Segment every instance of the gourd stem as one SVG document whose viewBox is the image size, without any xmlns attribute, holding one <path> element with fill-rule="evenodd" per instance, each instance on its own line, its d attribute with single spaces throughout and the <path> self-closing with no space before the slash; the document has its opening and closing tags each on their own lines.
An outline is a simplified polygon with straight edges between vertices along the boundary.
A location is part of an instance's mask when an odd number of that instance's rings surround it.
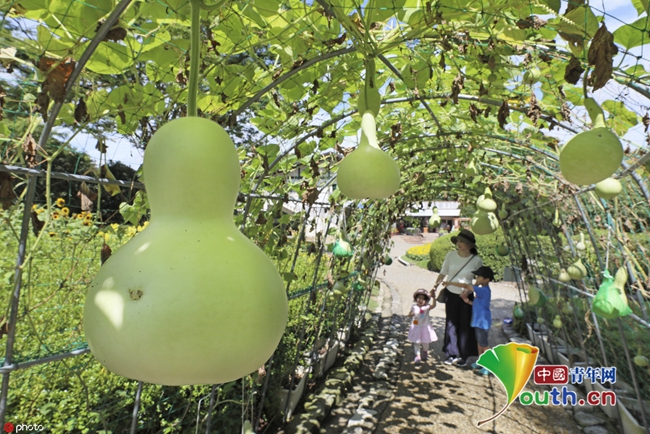
<svg viewBox="0 0 650 434">
<path fill-rule="evenodd" d="M 187 116 L 198 116 L 197 105 L 198 84 L 199 76 L 200 52 L 200 15 L 202 2 L 199 0 L 190 0 L 191 8 L 191 34 L 190 57 L 190 71 L 188 92 L 187 99 Z"/>
<path fill-rule="evenodd" d="M 604 113 L 602 109 L 593 98 L 584 98 L 584 103 L 589 115 L 592 122 L 592 129 L 598 128 L 602 128 L 606 127 L 604 120 Z"/>
</svg>

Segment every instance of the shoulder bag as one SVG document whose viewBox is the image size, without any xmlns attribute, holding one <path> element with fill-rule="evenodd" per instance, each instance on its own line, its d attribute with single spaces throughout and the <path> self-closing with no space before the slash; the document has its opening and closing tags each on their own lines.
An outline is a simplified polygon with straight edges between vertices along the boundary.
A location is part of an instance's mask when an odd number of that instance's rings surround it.
<svg viewBox="0 0 650 434">
<path fill-rule="evenodd" d="M 436 301 L 440 303 L 446 303 L 448 296 L 448 292 L 449 292 L 445 286 L 439 293 L 437 297 L 436 296 Z M 472 255 L 466 263 L 461 268 L 449 281 L 451 282 L 468 264 L 473 258 L 476 255 Z"/>
</svg>

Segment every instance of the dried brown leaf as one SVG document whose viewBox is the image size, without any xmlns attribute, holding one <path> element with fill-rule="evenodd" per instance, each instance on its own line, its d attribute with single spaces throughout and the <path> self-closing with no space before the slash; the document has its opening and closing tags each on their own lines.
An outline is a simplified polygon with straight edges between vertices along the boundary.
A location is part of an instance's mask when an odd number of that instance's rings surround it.
<svg viewBox="0 0 650 434">
<path fill-rule="evenodd" d="M 117 42 L 125 39 L 127 35 L 127 30 L 121 27 L 115 27 L 110 30 L 109 31 L 103 41 L 112 41 Z"/>
<path fill-rule="evenodd" d="M 584 70 L 582 67 L 581 63 L 576 57 L 572 55 L 570 60 L 565 70 L 564 78 L 568 83 L 576 85 L 580 79 Z"/>
<path fill-rule="evenodd" d="M 451 97 L 454 103 L 454 104 L 458 104 L 458 96 L 463 88 L 464 88 L 464 78 L 460 72 L 459 72 L 453 81 L 451 89 Z"/>
<path fill-rule="evenodd" d="M 26 162 L 30 168 L 36 166 L 37 162 L 36 156 L 37 154 L 37 149 L 38 145 L 32 136 L 30 132 L 26 137 L 24 142 L 23 142 L 22 146 L 24 153 L 24 157 Z"/>
<path fill-rule="evenodd" d="M 534 93 L 531 94 L 529 110 L 528 108 L 527 115 L 531 120 L 536 127 L 538 126 L 538 121 L 541 116 L 541 108 L 539 107 L 537 99 Z"/>
<path fill-rule="evenodd" d="M 83 98 L 80 98 L 79 101 L 76 106 L 74 112 L 74 118 L 77 123 L 81 123 L 85 122 L 89 120 L 89 118 L 87 110 L 87 106 Z"/>
<path fill-rule="evenodd" d="M 618 53 L 618 49 L 614 43 L 614 37 L 607 29 L 604 22 L 592 39 L 588 52 L 588 64 L 594 66 L 594 70 L 591 76 L 593 91 L 604 87 L 612 76 L 613 70 L 613 58 Z"/>
<path fill-rule="evenodd" d="M 100 257 L 101 264 L 103 265 L 106 261 L 111 256 L 112 252 L 111 248 L 105 243 L 104 243 L 101 250 Z"/>
<path fill-rule="evenodd" d="M 42 73 L 47 74 L 42 86 L 43 91 L 48 92 L 49 96 L 56 102 L 63 102 L 65 95 L 65 87 L 69 78 L 74 70 L 76 63 L 73 59 L 69 58 L 65 59 L 62 61 L 43 56 L 39 60 L 37 67 Z"/>
<path fill-rule="evenodd" d="M 510 112 L 508 104 L 506 100 L 505 99 L 499 109 L 497 117 L 499 124 L 502 129 L 505 129 L 505 125 L 508 123 L 508 119 Z"/>
<path fill-rule="evenodd" d="M 17 196 L 14 191 L 13 186 L 13 182 L 14 177 L 10 173 L 0 172 L 0 206 L 2 206 L 2 209 L 8 209 L 13 203 Z"/>
</svg>

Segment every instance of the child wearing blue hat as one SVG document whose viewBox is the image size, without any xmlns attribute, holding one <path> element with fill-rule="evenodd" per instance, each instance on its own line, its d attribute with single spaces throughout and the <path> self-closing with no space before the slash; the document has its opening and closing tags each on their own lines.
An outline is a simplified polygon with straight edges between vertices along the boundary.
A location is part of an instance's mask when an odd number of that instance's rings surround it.
<svg viewBox="0 0 650 434">
<path fill-rule="evenodd" d="M 465 288 L 460 297 L 468 304 L 473 305 L 471 326 L 474 327 L 477 339 L 479 356 L 489 349 L 488 336 L 492 320 L 490 307 L 491 295 L 490 282 L 494 281 L 494 272 L 490 267 L 482 266 L 472 273 L 476 276 L 475 285 L 455 282 L 444 282 L 445 285 L 453 285 Z M 475 369 L 480 369 L 479 374 L 488 376 L 490 372 L 485 367 L 480 367 L 476 362 L 471 365 Z M 475 300 L 471 301 L 468 297 L 473 292 Z"/>
</svg>

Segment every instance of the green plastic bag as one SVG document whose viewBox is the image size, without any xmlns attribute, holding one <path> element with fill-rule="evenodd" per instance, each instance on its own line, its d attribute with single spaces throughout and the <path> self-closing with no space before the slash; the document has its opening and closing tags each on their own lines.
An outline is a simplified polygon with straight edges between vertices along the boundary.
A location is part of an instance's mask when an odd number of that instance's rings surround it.
<svg viewBox="0 0 650 434">
<path fill-rule="evenodd" d="M 632 311 L 623 299 L 620 291 L 614 284 L 614 279 L 607 270 L 603 272 L 604 279 L 600 286 L 598 291 L 592 303 L 592 311 L 597 315 L 606 319 L 612 319 L 631 314 Z"/>
<path fill-rule="evenodd" d="M 351 247 L 349 243 L 339 238 L 335 243 L 333 247 L 332 252 L 336 257 L 340 258 L 349 257 L 353 256 L 353 252 Z"/>
</svg>

